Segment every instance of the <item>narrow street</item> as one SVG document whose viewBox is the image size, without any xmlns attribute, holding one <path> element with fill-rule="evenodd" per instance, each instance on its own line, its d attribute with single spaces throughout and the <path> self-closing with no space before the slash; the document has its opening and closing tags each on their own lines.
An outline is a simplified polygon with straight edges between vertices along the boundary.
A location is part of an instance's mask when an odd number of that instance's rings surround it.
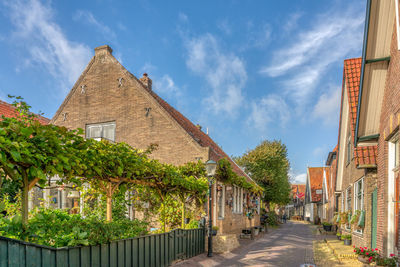
<svg viewBox="0 0 400 267">
<path fill-rule="evenodd" d="M 291 222 L 282 225 L 277 229 L 273 229 L 262 237 L 257 239 L 253 242 L 246 243 L 229 253 L 219 255 L 209 258 L 204 254 L 172 266 L 186 267 L 203 266 L 256 266 L 298 267 L 304 263 L 313 263 L 313 253 L 312 244 L 313 236 L 308 225 L 300 222 Z"/>
</svg>

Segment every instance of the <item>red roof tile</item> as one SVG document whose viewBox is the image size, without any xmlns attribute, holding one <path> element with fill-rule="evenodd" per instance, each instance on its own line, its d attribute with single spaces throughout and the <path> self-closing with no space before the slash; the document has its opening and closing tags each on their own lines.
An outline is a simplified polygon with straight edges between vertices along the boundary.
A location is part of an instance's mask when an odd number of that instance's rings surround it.
<svg viewBox="0 0 400 267">
<path fill-rule="evenodd" d="M 361 70 L 361 58 L 355 58 L 351 59 L 346 59 L 344 62 L 344 78 L 346 83 L 349 102 L 350 108 L 351 132 L 352 136 L 352 140 L 354 140 L 356 122 L 357 118 L 357 110 L 359 93 L 359 89 Z M 377 145 L 371 146 L 356 147 L 354 150 L 354 155 L 356 162 L 356 166 L 363 165 L 376 165 Z"/>
<path fill-rule="evenodd" d="M 15 107 L 10 104 L 0 100 L 0 116 L 4 115 L 6 117 L 15 117 L 17 114 L 15 108 Z M 38 116 L 38 121 L 42 124 L 48 124 L 50 120 L 46 118 L 39 115 Z"/>
<path fill-rule="evenodd" d="M 187 133 L 203 147 L 210 147 L 210 159 L 217 161 L 223 158 L 229 159 L 233 170 L 240 176 L 244 176 L 250 181 L 255 183 L 227 154 L 205 133 L 197 127 L 188 119 L 178 111 L 170 105 L 160 97 L 152 90 L 148 90 L 151 94 L 164 109 L 170 114 Z"/>
<path fill-rule="evenodd" d="M 296 195 L 297 193 L 301 193 L 304 195 L 299 199 L 303 199 L 304 201 L 306 190 L 306 185 L 304 184 L 293 184 L 291 185 L 292 193 L 292 198 L 295 199 L 296 199 Z"/>
<path fill-rule="evenodd" d="M 314 202 L 318 202 L 322 200 L 323 177 L 324 168 L 325 169 L 329 169 L 326 167 L 308 167 L 308 172 L 310 185 L 311 191 L 311 201 Z M 321 190 L 321 194 L 317 194 L 317 190 Z"/>
</svg>

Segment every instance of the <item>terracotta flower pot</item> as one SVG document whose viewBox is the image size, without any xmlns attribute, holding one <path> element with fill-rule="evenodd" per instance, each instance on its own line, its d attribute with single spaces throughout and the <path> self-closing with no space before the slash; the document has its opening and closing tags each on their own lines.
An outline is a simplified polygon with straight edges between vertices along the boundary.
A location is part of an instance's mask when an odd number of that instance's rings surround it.
<svg viewBox="0 0 400 267">
<path fill-rule="evenodd" d="M 363 263 L 366 264 L 370 264 L 369 259 L 368 257 L 365 257 L 361 255 L 358 255 L 358 260 Z"/>
</svg>

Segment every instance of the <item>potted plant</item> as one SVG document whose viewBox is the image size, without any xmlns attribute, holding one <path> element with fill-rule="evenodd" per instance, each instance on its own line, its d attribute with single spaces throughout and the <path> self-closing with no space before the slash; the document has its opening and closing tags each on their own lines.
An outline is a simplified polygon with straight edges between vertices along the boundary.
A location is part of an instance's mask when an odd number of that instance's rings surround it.
<svg viewBox="0 0 400 267">
<path fill-rule="evenodd" d="M 382 256 L 378 254 L 375 258 L 376 266 L 382 266 L 380 267 L 386 266 L 395 267 L 397 262 L 397 257 L 394 256 L 394 254 L 390 254 L 390 257 L 382 257 Z"/>
<path fill-rule="evenodd" d="M 322 225 L 323 225 L 323 229 L 328 232 L 332 231 L 332 224 L 328 222 L 323 222 Z"/>
<path fill-rule="evenodd" d="M 342 235 L 341 238 L 344 242 L 344 245 L 351 245 L 352 235 L 350 234 L 346 234 L 348 235 Z"/>
<path fill-rule="evenodd" d="M 366 247 L 359 247 L 352 246 L 354 247 L 354 251 L 358 256 L 358 260 L 363 263 L 366 264 L 368 264 L 376 260 L 376 259 L 379 255 L 377 251 L 377 249 L 369 249 Z"/>
<path fill-rule="evenodd" d="M 219 227 L 215 226 L 213 226 L 212 229 L 212 235 L 215 236 L 216 236 L 219 229 Z"/>
<path fill-rule="evenodd" d="M 341 240 L 341 233 L 339 231 L 336 235 L 338 240 Z"/>
</svg>

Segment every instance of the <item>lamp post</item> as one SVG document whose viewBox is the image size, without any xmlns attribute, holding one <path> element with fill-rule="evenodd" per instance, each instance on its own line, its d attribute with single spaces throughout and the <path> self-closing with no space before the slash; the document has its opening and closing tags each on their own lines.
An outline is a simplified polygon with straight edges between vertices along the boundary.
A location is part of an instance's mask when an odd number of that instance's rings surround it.
<svg viewBox="0 0 400 267">
<path fill-rule="evenodd" d="M 208 160 L 206 163 L 206 172 L 208 177 L 209 187 L 209 209 L 208 213 L 209 221 L 208 242 L 208 251 L 207 255 L 208 257 L 212 257 L 212 191 L 213 177 L 215 174 L 217 166 L 216 162 L 212 160 Z"/>
</svg>

